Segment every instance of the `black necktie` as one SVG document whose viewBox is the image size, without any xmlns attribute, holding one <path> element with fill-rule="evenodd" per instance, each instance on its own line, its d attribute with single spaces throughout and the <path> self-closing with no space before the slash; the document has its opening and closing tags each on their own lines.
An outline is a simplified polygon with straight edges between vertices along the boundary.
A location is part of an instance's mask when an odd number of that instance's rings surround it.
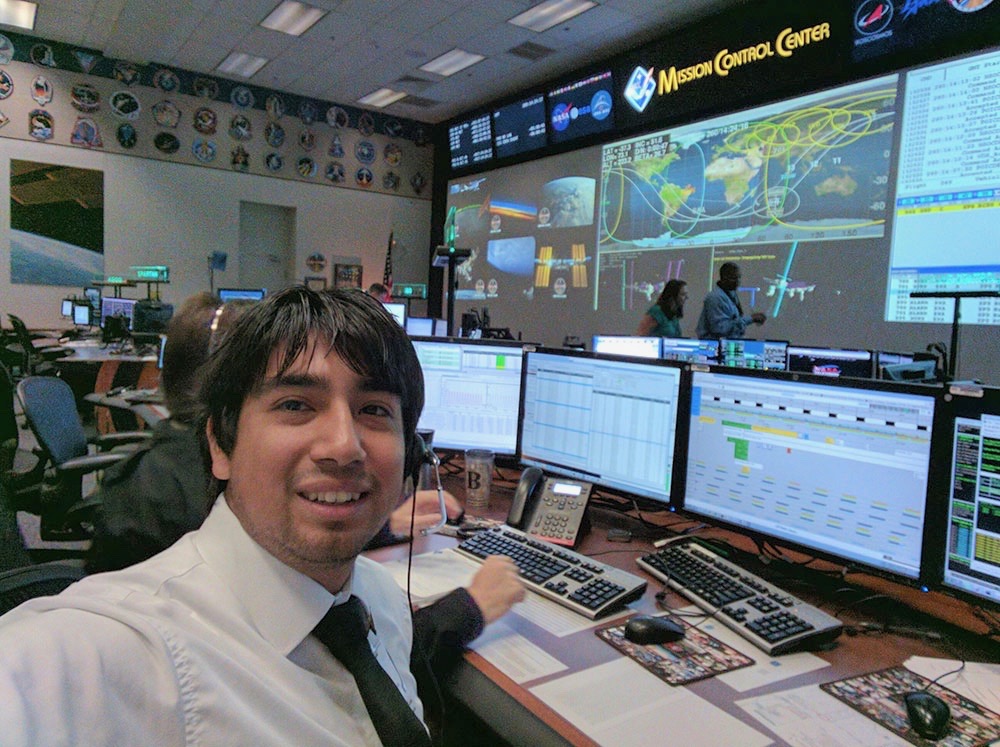
<svg viewBox="0 0 1000 747">
<path fill-rule="evenodd" d="M 367 609 L 359 598 L 352 596 L 346 603 L 332 607 L 316 627 L 313 633 L 353 675 L 367 709 L 384 747 L 429 747 L 431 743 L 428 733 L 395 684 L 378 662 L 367 640 L 370 624 Z"/>
</svg>

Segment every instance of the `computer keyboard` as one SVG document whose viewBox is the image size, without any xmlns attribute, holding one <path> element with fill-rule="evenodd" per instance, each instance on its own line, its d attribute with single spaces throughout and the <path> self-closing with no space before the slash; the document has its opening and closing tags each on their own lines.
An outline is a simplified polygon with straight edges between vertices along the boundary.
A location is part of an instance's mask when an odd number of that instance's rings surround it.
<svg viewBox="0 0 1000 747">
<path fill-rule="evenodd" d="M 501 526 L 479 532 L 462 542 L 457 549 L 460 553 L 480 562 L 490 555 L 506 555 L 513 559 L 519 570 L 522 580 L 537 593 L 591 619 L 602 617 L 641 597 L 647 585 L 642 578 L 567 549 L 532 537 L 519 530 L 505 526 Z"/>
<path fill-rule="evenodd" d="M 716 618 L 770 655 L 785 653 L 797 648 L 833 640 L 840 634 L 843 624 L 836 618 L 786 592 L 691 539 L 687 539 L 664 547 L 637 560 L 639 566 L 661 581 L 691 600 L 703 610 L 714 613 Z"/>
</svg>

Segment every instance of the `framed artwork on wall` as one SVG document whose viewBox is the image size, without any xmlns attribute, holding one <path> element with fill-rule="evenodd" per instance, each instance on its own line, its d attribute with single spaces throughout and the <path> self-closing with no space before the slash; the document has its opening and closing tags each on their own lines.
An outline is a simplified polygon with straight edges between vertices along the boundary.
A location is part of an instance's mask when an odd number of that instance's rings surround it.
<svg viewBox="0 0 1000 747">
<path fill-rule="evenodd" d="M 363 266 L 355 264 L 334 264 L 334 287 L 341 288 L 341 287 L 362 288 L 362 276 Z"/>
</svg>

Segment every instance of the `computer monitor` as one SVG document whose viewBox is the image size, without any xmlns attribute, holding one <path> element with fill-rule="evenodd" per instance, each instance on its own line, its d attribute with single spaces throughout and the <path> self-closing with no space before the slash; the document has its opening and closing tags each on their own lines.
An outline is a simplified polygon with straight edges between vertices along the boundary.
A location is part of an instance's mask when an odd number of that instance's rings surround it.
<svg viewBox="0 0 1000 747">
<path fill-rule="evenodd" d="M 407 319 L 407 305 L 403 302 L 382 302 L 383 305 L 398 323 L 405 328 Z"/>
<path fill-rule="evenodd" d="M 789 345 L 787 349 L 787 371 L 806 373 L 832 377 L 846 376 L 856 378 L 872 378 L 874 373 L 873 364 L 873 356 L 871 350 L 795 346 Z"/>
<path fill-rule="evenodd" d="M 223 303 L 235 300 L 261 300 L 265 297 L 267 292 L 265 288 L 220 288 L 217 292 L 220 299 Z"/>
<path fill-rule="evenodd" d="M 60 309 L 60 315 L 64 318 L 72 318 L 73 316 L 74 299 L 69 298 L 67 299 L 62 299 Z"/>
<path fill-rule="evenodd" d="M 521 384 L 522 344 L 514 341 L 435 338 L 412 338 L 423 374 L 425 390 L 425 405 L 418 424 L 419 429 L 434 429 L 433 445 L 436 450 L 464 450 L 468 448 L 487 448 L 502 456 L 512 457 L 516 454 L 518 410 Z"/>
<path fill-rule="evenodd" d="M 666 360 L 672 360 L 700 364 L 712 364 L 718 362 L 719 344 L 718 340 L 711 339 L 707 340 L 676 338 L 661 338 L 661 357 Z"/>
<path fill-rule="evenodd" d="M 125 325 L 128 330 L 131 330 L 135 306 L 138 300 L 132 299 L 109 297 L 103 297 L 101 300 L 101 328 L 105 327 L 107 318 L 111 316 L 118 316 L 123 317 L 127 320 Z"/>
<path fill-rule="evenodd" d="M 733 339 L 724 338 L 720 340 L 720 361 L 723 366 L 764 370 L 785 370 L 788 341 Z"/>
<path fill-rule="evenodd" d="M 937 364 L 935 360 L 926 359 L 917 361 L 888 364 L 880 367 L 880 378 L 887 380 L 931 384 L 937 382 Z"/>
<path fill-rule="evenodd" d="M 529 349 L 525 352 L 521 409 L 518 427 L 518 451 L 522 465 L 538 467 L 549 473 L 586 481 L 605 488 L 667 505 L 671 504 L 683 364 L 669 361 L 605 356 L 576 350 Z"/>
<path fill-rule="evenodd" d="M 411 317 L 407 318 L 405 324 L 407 333 L 413 336 L 418 336 L 429 337 L 434 335 L 434 319 L 425 317 Z"/>
<path fill-rule="evenodd" d="M 434 321 L 434 326 L 433 335 L 437 337 L 448 337 L 448 324 L 447 319 L 436 319 Z"/>
<path fill-rule="evenodd" d="M 90 304 L 83 301 L 73 303 L 72 310 L 72 317 L 74 325 L 79 326 L 91 326 L 92 322 L 92 310 Z"/>
<path fill-rule="evenodd" d="M 883 368 L 890 365 L 907 364 L 912 363 L 914 359 L 914 353 L 904 353 L 878 350 L 874 352 L 876 377 L 882 379 L 887 378 L 884 374 Z"/>
<path fill-rule="evenodd" d="M 1000 390 L 992 388 L 966 390 L 966 394 L 953 387 L 943 431 L 951 457 L 950 484 L 946 506 L 946 518 L 941 522 L 946 528 L 941 578 L 945 589 L 969 596 L 980 603 L 986 602 L 1000 609 Z"/>
<path fill-rule="evenodd" d="M 621 355 L 646 358 L 659 358 L 661 353 L 661 337 L 613 335 L 594 335 L 592 341 L 592 350 L 597 353 Z"/>
<path fill-rule="evenodd" d="M 137 300 L 134 308 L 132 329 L 134 333 L 145 333 L 153 335 L 157 335 L 165 331 L 174 311 L 173 305 L 150 299 Z"/>
<path fill-rule="evenodd" d="M 925 578 L 924 553 L 926 542 L 928 495 L 937 489 L 931 470 L 932 437 L 937 409 L 936 392 L 927 388 L 879 382 L 734 369 L 727 371 L 692 371 L 683 509 L 690 514 L 852 566 L 856 564 L 902 581 L 915 582 Z"/>
</svg>

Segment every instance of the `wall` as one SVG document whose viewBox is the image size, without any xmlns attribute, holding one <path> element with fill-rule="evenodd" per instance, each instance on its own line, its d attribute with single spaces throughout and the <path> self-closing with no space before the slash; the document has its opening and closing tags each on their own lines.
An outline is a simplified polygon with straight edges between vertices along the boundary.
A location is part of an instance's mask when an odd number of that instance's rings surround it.
<svg viewBox="0 0 1000 747">
<path fill-rule="evenodd" d="M 394 278 L 398 281 L 423 282 L 427 275 L 427 235 L 431 206 L 427 200 L 378 194 L 105 153 L 101 151 L 0 138 L 0 314 L 17 313 L 32 327 L 61 327 L 67 324 L 59 318 L 59 299 L 80 289 L 10 283 L 10 159 L 19 159 L 103 170 L 105 189 L 105 274 L 129 274 L 130 265 L 164 264 L 170 267 L 170 284 L 161 288 L 162 299 L 175 303 L 209 287 L 208 254 L 217 250 L 229 253 L 227 270 L 215 274 L 216 287 L 235 286 L 239 275 L 238 237 L 240 201 L 247 201 L 295 207 L 297 217 L 295 254 L 297 277 L 325 274 L 329 281 L 335 262 L 349 260 L 362 264 L 364 285 L 382 279 L 388 233 L 395 231 Z M 328 259 L 323 273 L 306 269 L 306 258 L 317 251 Z M 423 313 L 420 302 L 414 303 L 413 314 Z M 125 293 L 138 298 L 141 287 Z"/>
</svg>

